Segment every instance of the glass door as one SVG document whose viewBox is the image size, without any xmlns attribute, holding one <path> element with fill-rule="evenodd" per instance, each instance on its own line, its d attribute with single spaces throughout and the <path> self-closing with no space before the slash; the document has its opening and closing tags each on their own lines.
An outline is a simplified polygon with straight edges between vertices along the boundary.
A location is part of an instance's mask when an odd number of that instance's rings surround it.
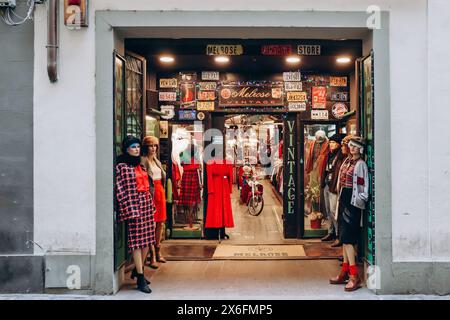
<svg viewBox="0 0 450 320">
<path fill-rule="evenodd" d="M 328 123 L 321 124 L 319 123 L 303 124 L 304 148 L 303 184 L 304 190 L 304 238 L 319 237 L 324 237 L 328 232 L 328 227 L 331 222 L 326 219 L 327 215 L 325 210 L 324 191 L 322 187 L 322 182 L 329 150 L 329 138 L 337 132 L 337 123 L 330 124 Z"/>
</svg>

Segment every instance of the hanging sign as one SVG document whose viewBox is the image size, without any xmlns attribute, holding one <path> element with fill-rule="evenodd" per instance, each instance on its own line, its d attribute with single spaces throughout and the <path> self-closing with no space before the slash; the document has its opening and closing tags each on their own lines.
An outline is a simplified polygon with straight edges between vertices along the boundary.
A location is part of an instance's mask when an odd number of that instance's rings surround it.
<svg viewBox="0 0 450 320">
<path fill-rule="evenodd" d="M 347 85 L 347 77 L 330 77 L 330 86 L 339 87 L 346 87 Z"/>
<path fill-rule="evenodd" d="M 160 88 L 177 88 L 178 84 L 178 82 L 176 78 L 171 78 L 169 79 L 165 78 L 161 78 L 160 81 Z"/>
<path fill-rule="evenodd" d="M 316 120 L 327 120 L 329 119 L 329 115 L 328 110 L 312 110 L 311 113 L 311 119 Z"/>
<path fill-rule="evenodd" d="M 302 91 L 302 82 L 286 82 L 284 83 L 285 87 L 285 91 Z"/>
<path fill-rule="evenodd" d="M 194 110 L 179 110 L 179 120 L 196 120 L 196 111 Z"/>
<path fill-rule="evenodd" d="M 232 85 L 228 86 L 224 86 L 220 89 L 219 102 L 220 106 L 280 106 L 284 105 L 282 90 L 282 86 L 264 85 Z"/>
<path fill-rule="evenodd" d="M 289 102 L 288 105 L 288 110 L 291 111 L 306 111 L 306 106 L 307 108 L 306 102 Z"/>
<path fill-rule="evenodd" d="M 265 45 L 261 47 L 261 55 L 277 56 L 281 56 L 288 55 L 292 54 L 292 46 L 290 45 Z"/>
<path fill-rule="evenodd" d="M 342 103 L 337 103 L 333 105 L 332 109 L 332 113 L 335 118 L 340 119 L 346 114 L 349 110 L 346 104 Z"/>
<path fill-rule="evenodd" d="M 197 104 L 197 110 L 202 111 L 214 111 L 215 105 L 216 104 L 212 101 L 198 101 Z"/>
<path fill-rule="evenodd" d="M 214 91 L 198 91 L 197 98 L 199 100 L 210 101 L 214 101 L 216 98 L 216 92 Z"/>
<path fill-rule="evenodd" d="M 290 102 L 306 102 L 307 100 L 307 93 L 305 92 L 287 92 L 287 101 Z"/>
<path fill-rule="evenodd" d="M 283 80 L 286 81 L 301 81 L 301 73 L 299 72 L 284 72 L 283 75 Z"/>
<path fill-rule="evenodd" d="M 217 88 L 217 83 L 215 82 L 199 82 L 198 85 L 200 90 L 216 90 Z"/>
<path fill-rule="evenodd" d="M 298 54 L 300 55 L 309 56 L 313 55 L 314 56 L 321 55 L 321 46 L 319 45 L 298 45 Z"/>
<path fill-rule="evenodd" d="M 167 115 L 161 116 L 161 118 L 167 120 L 172 119 L 175 115 L 175 106 L 173 105 L 163 105 L 160 107 L 161 111 Z"/>
<path fill-rule="evenodd" d="M 202 80 L 213 80 L 218 81 L 219 79 L 219 72 L 213 71 L 203 71 L 201 76 Z"/>
<path fill-rule="evenodd" d="M 159 101 L 177 101 L 177 93 L 175 92 L 159 92 Z"/>
<path fill-rule="evenodd" d="M 243 53 L 243 46 L 241 45 L 222 45 L 210 44 L 212 45 L 207 45 L 206 52 L 207 55 L 242 55 Z"/>
<path fill-rule="evenodd" d="M 341 101 L 345 102 L 348 101 L 348 92 L 333 92 L 331 95 L 331 100 L 334 101 Z"/>
<path fill-rule="evenodd" d="M 326 87 L 313 87 L 312 90 L 312 108 L 315 109 L 325 109 L 326 107 Z"/>
</svg>

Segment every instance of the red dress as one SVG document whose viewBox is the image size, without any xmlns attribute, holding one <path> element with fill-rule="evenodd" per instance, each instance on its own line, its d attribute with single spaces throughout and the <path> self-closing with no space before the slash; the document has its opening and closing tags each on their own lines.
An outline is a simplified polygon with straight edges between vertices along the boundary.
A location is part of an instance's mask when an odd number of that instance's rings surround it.
<svg viewBox="0 0 450 320">
<path fill-rule="evenodd" d="M 225 162 L 222 160 L 212 160 L 207 163 L 206 169 L 207 173 L 208 203 L 207 208 L 205 227 L 210 228 L 234 227 L 231 202 L 232 182 L 232 165 L 230 161 Z"/>
</svg>

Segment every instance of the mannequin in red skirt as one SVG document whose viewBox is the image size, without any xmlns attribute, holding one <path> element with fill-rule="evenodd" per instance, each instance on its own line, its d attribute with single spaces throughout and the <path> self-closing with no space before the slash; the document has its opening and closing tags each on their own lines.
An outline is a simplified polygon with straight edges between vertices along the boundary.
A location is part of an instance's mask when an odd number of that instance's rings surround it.
<svg viewBox="0 0 450 320">
<path fill-rule="evenodd" d="M 183 207 L 187 217 L 188 228 L 192 230 L 195 217 L 196 219 L 198 207 L 201 202 L 201 192 L 202 188 L 201 177 L 201 168 L 200 161 L 196 160 L 195 155 L 195 149 L 192 144 L 186 152 L 189 152 L 189 160 L 184 160 L 182 164 L 183 171 L 181 183 L 179 204 Z"/>
<path fill-rule="evenodd" d="M 139 290 L 145 293 L 151 293 L 151 289 L 147 286 L 150 282 L 144 278 L 144 260 L 148 253 L 150 246 L 155 244 L 156 240 L 155 235 L 155 223 L 154 218 L 155 208 L 152 197 L 150 193 L 150 185 L 146 169 L 140 163 L 140 140 L 132 136 L 129 136 L 124 139 L 122 146 L 122 155 L 118 157 L 116 168 L 116 194 L 118 217 L 119 222 L 125 221 L 128 226 L 128 247 L 132 254 L 135 266 L 131 276 L 133 279 L 137 277 L 137 285 Z"/>
</svg>

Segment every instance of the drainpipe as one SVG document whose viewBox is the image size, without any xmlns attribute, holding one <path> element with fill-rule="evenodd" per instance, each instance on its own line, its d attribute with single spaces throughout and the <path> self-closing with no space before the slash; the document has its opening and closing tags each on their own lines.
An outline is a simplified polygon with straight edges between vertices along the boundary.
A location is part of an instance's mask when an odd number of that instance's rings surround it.
<svg viewBox="0 0 450 320">
<path fill-rule="evenodd" d="M 58 42 L 58 23 L 57 25 L 58 18 L 59 0 L 49 0 L 47 16 L 48 16 L 48 31 L 47 57 L 47 69 L 50 82 L 55 83 L 58 79 L 58 71 L 57 64 L 59 43 Z"/>
</svg>

